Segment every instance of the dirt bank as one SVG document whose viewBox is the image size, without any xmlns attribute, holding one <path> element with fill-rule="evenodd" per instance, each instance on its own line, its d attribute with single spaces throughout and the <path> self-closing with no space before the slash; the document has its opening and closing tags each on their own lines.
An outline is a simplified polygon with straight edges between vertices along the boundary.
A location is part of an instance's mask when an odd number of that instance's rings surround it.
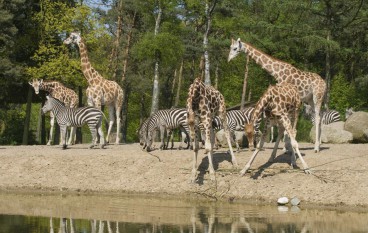
<svg viewBox="0 0 368 233">
<path fill-rule="evenodd" d="M 209 162 L 201 150 L 198 160 L 200 165 L 199 184 L 189 184 L 192 155 L 193 151 L 183 150 L 168 150 L 164 151 L 156 150 L 150 153 L 142 151 L 138 144 L 117 145 L 110 145 L 105 149 L 87 149 L 88 145 L 75 145 L 66 150 L 61 150 L 60 146 L 0 146 L 0 189 L 4 191 L 76 192 L 81 193 L 108 193 L 113 194 L 134 192 L 152 194 L 161 194 L 178 196 L 187 195 L 199 196 L 213 199 L 232 200 L 236 201 L 245 200 L 256 202 L 273 202 L 282 196 L 292 197 L 296 196 L 304 203 L 323 205 L 344 206 L 359 206 L 368 207 L 368 144 L 324 144 L 320 153 L 313 153 L 313 145 L 308 143 L 301 143 L 300 147 L 306 161 L 311 168 L 313 175 L 306 175 L 300 170 L 290 170 L 288 165 L 289 159 L 280 149 L 274 164 L 266 164 L 270 154 L 272 144 L 265 144 L 265 151 L 260 152 L 253 165 L 251 172 L 244 177 L 239 177 L 238 173 L 240 169 L 233 169 L 225 150 L 216 151 L 214 158 L 217 181 L 211 182 L 206 171 Z M 248 151 L 242 151 L 236 154 L 241 169 L 252 154 Z"/>
</svg>

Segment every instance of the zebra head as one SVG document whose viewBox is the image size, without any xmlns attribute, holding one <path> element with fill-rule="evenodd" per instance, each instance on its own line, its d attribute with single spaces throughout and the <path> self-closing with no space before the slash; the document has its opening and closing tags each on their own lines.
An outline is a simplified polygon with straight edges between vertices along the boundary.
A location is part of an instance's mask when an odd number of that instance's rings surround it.
<svg viewBox="0 0 368 233">
<path fill-rule="evenodd" d="M 56 100 L 55 99 L 47 95 L 46 97 L 47 99 L 43 107 L 42 108 L 42 113 L 44 114 L 50 111 L 51 111 L 54 106 L 54 103 L 52 103 Z"/>
<path fill-rule="evenodd" d="M 68 38 L 63 41 L 64 44 L 68 45 L 73 43 L 76 44 L 80 44 L 78 43 L 82 40 L 81 39 L 80 33 L 76 32 L 72 32 Z"/>
<path fill-rule="evenodd" d="M 31 83 L 30 81 L 29 83 L 34 89 L 36 94 L 39 94 L 40 88 L 42 86 L 43 82 L 43 80 L 33 79 Z"/>
</svg>

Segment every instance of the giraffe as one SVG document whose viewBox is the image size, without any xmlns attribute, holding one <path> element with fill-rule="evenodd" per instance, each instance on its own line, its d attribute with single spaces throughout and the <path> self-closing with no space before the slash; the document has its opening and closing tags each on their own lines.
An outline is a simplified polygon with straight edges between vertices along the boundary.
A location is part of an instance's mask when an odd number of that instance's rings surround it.
<svg viewBox="0 0 368 233">
<path fill-rule="evenodd" d="M 29 83 L 34 89 L 36 94 L 39 94 L 39 91 L 42 90 L 46 91 L 53 97 L 59 100 L 64 103 L 66 107 L 74 108 L 78 107 L 78 95 L 72 90 L 66 87 L 60 83 L 56 81 L 46 81 L 34 79 Z M 55 121 L 54 113 L 50 112 L 50 132 L 49 139 L 47 143 L 47 145 L 51 145 L 51 144 L 53 140 L 53 132 Z M 68 142 L 68 145 L 74 144 L 75 140 L 76 127 L 71 127 L 71 130 Z"/>
<path fill-rule="evenodd" d="M 262 149 L 266 136 L 267 129 L 273 125 L 277 125 L 279 130 L 277 138 L 269 161 L 272 162 L 276 156 L 278 145 L 286 130 L 288 136 L 287 138 L 292 147 L 291 166 L 294 167 L 296 166 L 295 150 L 303 166 L 305 174 L 311 173 L 307 164 L 304 160 L 299 150 L 298 144 L 296 140 L 296 128 L 301 102 L 297 87 L 289 83 L 283 83 L 272 86 L 269 87 L 257 103 L 251 119 L 249 123 L 245 125 L 245 130 L 249 141 L 253 141 L 254 129 L 254 122 L 261 117 L 264 111 L 266 118 L 266 127 L 264 127 L 263 134 L 260 141 L 258 142 L 257 147 L 249 161 L 241 171 L 240 174 L 243 175 L 247 172 L 258 153 Z"/>
<path fill-rule="evenodd" d="M 200 76 L 194 80 L 189 89 L 187 103 L 187 120 L 189 127 L 191 143 L 192 143 L 194 152 L 191 177 L 191 182 L 194 183 L 197 175 L 197 157 L 199 148 L 198 139 L 196 136 L 196 130 L 198 130 L 198 124 L 197 119 L 203 125 L 205 132 L 205 153 L 207 153 L 209 164 L 209 172 L 211 180 L 215 180 L 215 173 L 212 160 L 214 141 L 214 133 L 212 127 L 212 121 L 214 116 L 218 115 L 222 122 L 229 147 L 233 165 L 238 166 L 236 159 L 233 152 L 230 137 L 230 133 L 226 118 L 226 109 L 224 97 L 218 90 L 211 86 L 207 86 L 201 81 Z"/>
<path fill-rule="evenodd" d="M 114 114 L 116 115 L 117 129 L 116 141 L 115 144 L 119 144 L 120 141 L 121 113 L 123 101 L 123 89 L 119 86 L 117 82 L 106 79 L 95 70 L 92 66 L 89 60 L 86 45 L 81 37 L 80 33 L 72 32 L 69 37 L 62 42 L 67 45 L 71 44 L 75 44 L 79 47 L 81 62 L 81 68 L 84 75 L 87 81 L 89 86 L 87 89 L 88 104 L 97 108 L 101 109 L 102 104 L 108 106 L 109 112 L 109 125 L 106 140 L 107 144 L 108 143 L 113 124 L 114 124 L 115 118 Z"/>
<path fill-rule="evenodd" d="M 326 83 L 318 74 L 304 71 L 298 69 L 292 65 L 274 58 L 257 49 L 249 44 L 242 42 L 239 37 L 238 41 L 232 39 L 228 60 L 229 61 L 234 58 L 242 51 L 249 55 L 259 65 L 276 79 L 277 83 L 290 83 L 296 86 L 302 102 L 306 103 L 313 107 L 315 111 L 316 129 L 316 139 L 314 149 L 315 152 L 319 152 L 321 141 L 321 109 L 326 90 Z"/>
</svg>

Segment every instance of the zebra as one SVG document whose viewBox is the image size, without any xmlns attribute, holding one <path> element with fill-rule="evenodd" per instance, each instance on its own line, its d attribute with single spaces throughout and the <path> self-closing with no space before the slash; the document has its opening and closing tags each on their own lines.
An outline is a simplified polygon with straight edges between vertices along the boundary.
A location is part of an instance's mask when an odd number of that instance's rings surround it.
<svg viewBox="0 0 368 233">
<path fill-rule="evenodd" d="M 165 130 L 167 130 L 168 140 L 172 137 L 172 130 L 176 128 L 180 128 L 182 132 L 182 140 L 179 149 L 181 149 L 185 138 L 189 138 L 189 128 L 186 119 L 187 113 L 186 109 L 182 108 L 174 108 L 172 109 L 160 110 L 152 115 L 149 120 L 147 124 L 146 131 L 146 150 L 150 152 L 153 139 L 153 134 L 157 128 L 160 132 L 161 142 L 160 149 L 165 149 L 164 138 Z"/>
<path fill-rule="evenodd" d="M 321 124 L 326 125 L 333 123 L 333 122 L 337 122 L 341 120 L 340 114 L 338 111 L 334 110 L 327 110 L 325 111 L 321 111 Z M 304 104 L 305 110 L 305 115 L 310 118 L 313 125 L 315 125 L 315 114 L 313 110 L 310 105 Z"/>
<path fill-rule="evenodd" d="M 228 125 L 230 130 L 231 138 L 236 143 L 237 151 L 238 153 L 240 150 L 239 141 L 243 138 L 236 138 L 235 131 L 243 131 L 243 134 L 245 134 L 244 127 L 245 124 L 249 123 L 251 117 L 254 110 L 254 109 L 255 108 L 251 107 L 243 110 L 230 110 L 226 112 L 226 116 Z M 222 123 L 220 118 L 216 115 L 213 119 L 212 124 L 212 128 L 217 131 L 223 129 Z M 255 123 L 255 132 L 258 136 L 260 133 L 260 128 L 261 120 L 263 119 L 259 118 Z M 199 128 L 200 128 L 202 133 L 201 124 L 199 124 Z M 218 143 L 216 139 L 216 144 L 219 144 Z"/>
<path fill-rule="evenodd" d="M 67 126 L 72 126 L 79 127 L 86 123 L 87 123 L 90 129 L 92 136 L 92 143 L 89 148 L 93 148 L 95 145 L 97 135 L 97 131 L 100 137 L 100 144 L 101 148 L 104 148 L 105 144 L 104 134 L 102 130 L 102 120 L 104 116 L 103 112 L 93 107 L 68 108 L 59 100 L 49 96 L 47 96 L 47 100 L 42 108 L 42 111 L 44 114 L 50 111 L 53 112 L 59 125 L 62 136 L 62 148 L 65 149 L 67 148 L 66 139 L 66 134 Z"/>
</svg>

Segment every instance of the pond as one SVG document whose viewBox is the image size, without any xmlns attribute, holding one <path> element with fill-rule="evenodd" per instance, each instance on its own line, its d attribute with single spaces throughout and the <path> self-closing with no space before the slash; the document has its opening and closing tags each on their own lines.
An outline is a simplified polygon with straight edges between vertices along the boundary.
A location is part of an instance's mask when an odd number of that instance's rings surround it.
<svg viewBox="0 0 368 233">
<path fill-rule="evenodd" d="M 170 233 L 195 232 L 199 233 L 244 232 L 327 232 L 368 232 L 368 211 L 358 211 L 352 212 L 333 209 L 327 210 L 313 208 L 282 206 L 270 205 L 266 206 L 255 203 L 250 204 L 240 203 L 215 202 L 211 201 L 194 199 L 180 199 L 164 196 L 133 195 L 105 196 L 52 195 L 16 194 L 2 193 L 0 197 L 0 233 L 21 233 L 49 232 L 74 233 L 78 232 L 89 233 L 126 233 L 134 232 L 143 233 L 166 232 Z"/>
</svg>

